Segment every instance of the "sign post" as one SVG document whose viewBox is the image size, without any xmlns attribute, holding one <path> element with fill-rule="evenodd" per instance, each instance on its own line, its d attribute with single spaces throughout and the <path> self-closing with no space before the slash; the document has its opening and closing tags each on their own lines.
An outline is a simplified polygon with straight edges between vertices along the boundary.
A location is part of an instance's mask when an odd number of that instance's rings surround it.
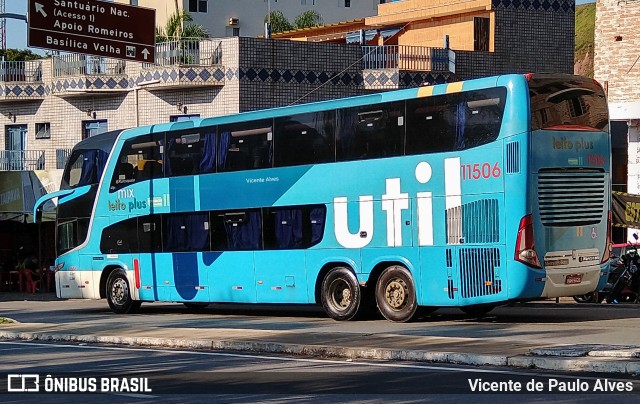
<svg viewBox="0 0 640 404">
<path fill-rule="evenodd" d="M 29 0 L 28 25 L 28 46 L 33 47 L 95 55 L 127 60 L 152 63 L 155 61 L 155 9 L 145 8 L 101 1 L 53 0 Z"/>
</svg>

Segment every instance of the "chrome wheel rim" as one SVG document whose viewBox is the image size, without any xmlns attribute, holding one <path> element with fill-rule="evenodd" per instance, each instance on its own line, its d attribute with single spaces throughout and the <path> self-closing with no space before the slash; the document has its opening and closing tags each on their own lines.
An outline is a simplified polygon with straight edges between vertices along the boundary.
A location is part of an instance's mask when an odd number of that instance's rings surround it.
<svg viewBox="0 0 640 404">
<path fill-rule="evenodd" d="M 110 295 L 111 296 L 111 300 L 115 305 L 121 306 L 125 304 L 127 300 L 129 295 L 127 282 L 123 278 L 118 278 L 113 282 Z"/>
</svg>

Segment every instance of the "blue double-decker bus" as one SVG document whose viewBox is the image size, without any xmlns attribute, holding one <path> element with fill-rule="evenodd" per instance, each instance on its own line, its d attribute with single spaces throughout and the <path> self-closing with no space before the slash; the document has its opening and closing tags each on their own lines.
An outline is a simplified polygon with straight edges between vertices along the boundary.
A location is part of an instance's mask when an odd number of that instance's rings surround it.
<svg viewBox="0 0 640 404">
<path fill-rule="evenodd" d="M 106 298 L 113 312 L 130 313 L 143 302 L 170 301 L 197 308 L 212 303 L 282 303 L 321 304 L 329 317 L 346 321 L 377 309 L 390 321 L 405 321 L 437 307 L 456 306 L 475 316 L 507 302 L 584 294 L 595 290 L 608 270 L 610 238 L 610 142 L 607 105 L 602 87 L 591 79 L 569 75 L 507 75 L 181 122 L 147 126 L 107 133 L 83 140 L 73 150 L 64 173 L 61 191 L 41 199 L 58 197 L 56 294 L 62 298 Z"/>
</svg>

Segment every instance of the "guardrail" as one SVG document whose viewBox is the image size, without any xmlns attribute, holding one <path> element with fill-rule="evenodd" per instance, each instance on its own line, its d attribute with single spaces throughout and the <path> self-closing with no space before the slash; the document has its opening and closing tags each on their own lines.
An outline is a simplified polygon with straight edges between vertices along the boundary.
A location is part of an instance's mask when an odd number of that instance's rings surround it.
<svg viewBox="0 0 640 404">
<path fill-rule="evenodd" d="M 0 61 L 0 82 L 33 82 L 41 83 L 43 79 L 42 76 L 42 61 L 35 60 L 31 61 Z"/>
<path fill-rule="evenodd" d="M 362 69 L 394 69 L 420 71 L 451 71 L 451 60 L 453 52 L 449 49 L 401 45 L 384 45 L 382 46 L 362 46 L 363 55 L 362 64 Z"/>
<path fill-rule="evenodd" d="M 53 57 L 53 77 L 85 75 L 125 75 L 125 70 L 126 62 L 122 60 L 89 55 L 77 54 L 68 54 Z"/>
<path fill-rule="evenodd" d="M 184 65 L 206 66 L 219 65 L 222 63 L 222 43 L 220 40 L 202 39 L 183 39 L 178 41 L 172 41 L 156 44 L 156 57 L 155 64 L 145 64 L 144 67 L 159 66 Z"/>
<path fill-rule="evenodd" d="M 42 150 L 0 150 L 0 171 L 20 171 L 41 170 L 45 169 L 45 152 Z"/>
</svg>

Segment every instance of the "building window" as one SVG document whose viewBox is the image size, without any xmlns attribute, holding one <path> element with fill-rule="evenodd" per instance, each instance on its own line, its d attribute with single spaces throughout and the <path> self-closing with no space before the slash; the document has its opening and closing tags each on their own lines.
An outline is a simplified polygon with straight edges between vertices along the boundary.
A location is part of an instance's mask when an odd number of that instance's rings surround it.
<svg viewBox="0 0 640 404">
<path fill-rule="evenodd" d="M 200 118 L 200 114 L 185 114 L 181 115 L 171 115 L 170 118 L 170 122 L 178 122 L 194 120 Z"/>
<path fill-rule="evenodd" d="M 345 0 L 345 2 L 344 3 L 346 8 L 349 8 L 351 4 L 351 1 L 349 0 Z"/>
<path fill-rule="evenodd" d="M 474 17 L 474 50 L 479 51 L 489 51 L 489 18 Z"/>
<path fill-rule="evenodd" d="M 92 136 L 103 133 L 108 131 L 108 125 L 107 120 L 90 120 L 84 121 L 82 123 L 83 130 L 83 134 L 82 139 L 85 139 Z"/>
<path fill-rule="evenodd" d="M 195 12 L 206 13 L 208 9 L 208 0 L 189 0 L 189 12 Z"/>
<path fill-rule="evenodd" d="M 239 37 L 240 35 L 240 28 L 233 28 L 233 33 L 231 34 L 235 37 Z"/>
<path fill-rule="evenodd" d="M 38 139 L 50 139 L 51 136 L 50 131 L 50 123 L 36 123 L 36 134 L 35 138 Z"/>
<path fill-rule="evenodd" d="M 135 6 L 139 5 L 138 4 L 138 0 L 130 0 L 130 5 Z"/>
</svg>

